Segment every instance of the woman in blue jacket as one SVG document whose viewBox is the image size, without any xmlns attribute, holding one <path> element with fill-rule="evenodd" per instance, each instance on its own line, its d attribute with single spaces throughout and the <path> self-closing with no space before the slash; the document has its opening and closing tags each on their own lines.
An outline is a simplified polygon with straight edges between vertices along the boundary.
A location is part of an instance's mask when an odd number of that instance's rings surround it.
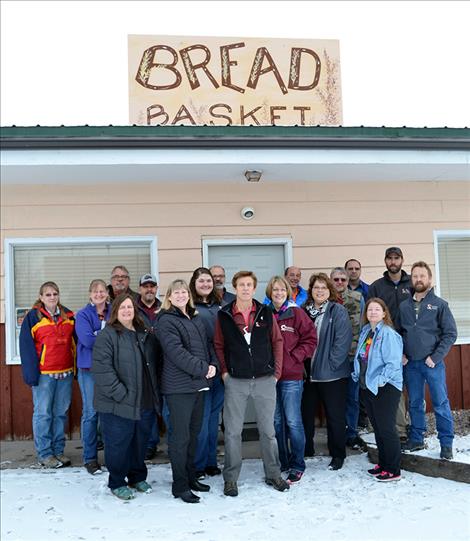
<svg viewBox="0 0 470 541">
<path fill-rule="evenodd" d="M 360 335 L 354 363 L 353 380 L 359 382 L 367 412 L 373 427 L 378 451 L 379 463 L 367 471 L 379 481 L 393 481 L 401 479 L 400 468 L 400 442 L 396 427 L 396 415 L 403 385 L 402 364 L 403 344 L 401 336 L 394 330 L 390 314 L 386 305 L 380 298 L 370 298 L 366 304 L 364 314 L 364 325 Z"/>
<path fill-rule="evenodd" d="M 78 340 L 77 349 L 77 357 L 78 379 L 82 400 L 81 434 L 83 445 L 83 454 L 84 466 L 91 475 L 102 473 L 97 457 L 97 432 L 98 416 L 93 406 L 94 388 L 94 380 L 91 372 L 93 347 L 98 334 L 104 327 L 109 317 L 110 307 L 106 285 L 103 280 L 98 279 L 91 282 L 89 288 L 90 303 L 76 313 L 76 332 Z"/>
</svg>

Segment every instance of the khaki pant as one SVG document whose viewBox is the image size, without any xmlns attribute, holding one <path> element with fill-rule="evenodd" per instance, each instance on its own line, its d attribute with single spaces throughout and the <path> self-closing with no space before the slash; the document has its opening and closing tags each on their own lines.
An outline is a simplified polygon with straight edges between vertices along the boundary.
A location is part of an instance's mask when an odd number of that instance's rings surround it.
<svg viewBox="0 0 470 541">
<path fill-rule="evenodd" d="M 274 415 L 276 403 L 276 381 L 273 375 L 252 379 L 241 379 L 228 376 L 224 379 L 225 387 L 224 412 L 224 425 L 225 429 L 224 436 L 225 460 L 223 474 L 224 480 L 236 482 L 240 473 L 242 462 L 242 434 L 248 398 L 252 397 L 255 409 L 260 441 L 261 452 L 266 478 L 275 479 L 281 476 L 277 442 L 275 437 L 274 420 Z"/>
<path fill-rule="evenodd" d="M 407 438 L 408 434 L 407 433 L 406 407 L 406 402 L 404 397 L 404 393 L 402 391 L 399 403 L 396 418 L 396 427 L 398 434 L 400 438 Z"/>
</svg>

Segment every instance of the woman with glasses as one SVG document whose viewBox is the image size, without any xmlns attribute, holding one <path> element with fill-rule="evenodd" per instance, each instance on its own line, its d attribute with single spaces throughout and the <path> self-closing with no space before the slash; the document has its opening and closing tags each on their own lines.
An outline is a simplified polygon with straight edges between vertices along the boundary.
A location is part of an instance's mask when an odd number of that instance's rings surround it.
<svg viewBox="0 0 470 541">
<path fill-rule="evenodd" d="M 303 310 L 290 300 L 292 291 L 290 285 L 284 277 L 274 276 L 269 281 L 266 290 L 266 294 L 281 332 L 283 340 L 283 355 L 282 374 L 276 386 L 276 392 L 277 396 L 274 423 L 281 467 L 281 471 L 288 471 L 287 482 L 291 484 L 299 482 L 305 470 L 304 452 L 305 448 L 305 435 L 302 421 L 301 406 L 303 387 L 304 361 L 312 356 L 315 350 L 317 339 L 315 326 Z"/>
<path fill-rule="evenodd" d="M 348 357 L 352 341 L 352 328 L 347 310 L 337 302 L 336 290 L 330 278 L 324 273 L 311 275 L 309 282 L 308 296 L 304 309 L 316 327 L 318 342 L 317 348 L 311 359 L 305 363 L 306 377 L 302 401 L 302 412 L 306 438 L 305 456 L 314 456 L 314 441 L 315 413 L 319 402 L 323 404 L 326 413 L 328 444 L 331 461 L 328 469 L 337 470 L 342 468 L 346 454 L 346 427 L 345 418 L 348 381 L 351 372 Z"/>
<path fill-rule="evenodd" d="M 42 284 L 39 290 L 39 297 L 24 319 L 21 328 L 19 340 L 22 371 L 24 382 L 32 388 L 33 402 L 33 417 L 32 421 L 34 441 L 39 463 L 46 468 L 58 468 L 71 465 L 71 460 L 64 455 L 65 443 L 65 426 L 67 414 L 71 401 L 75 359 L 74 314 L 60 303 L 59 289 L 56 283 L 50 281 Z"/>
</svg>

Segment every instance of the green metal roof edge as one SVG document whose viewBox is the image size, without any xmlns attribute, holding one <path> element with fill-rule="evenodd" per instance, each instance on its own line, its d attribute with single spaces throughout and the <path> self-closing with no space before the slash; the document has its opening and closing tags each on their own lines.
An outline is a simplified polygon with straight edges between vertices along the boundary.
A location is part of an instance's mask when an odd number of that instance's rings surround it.
<svg viewBox="0 0 470 541">
<path fill-rule="evenodd" d="M 121 126 L 86 126 L 9 126 L 0 128 L 0 139 L 9 139 L 86 138 L 161 138 L 254 138 L 258 139 L 269 138 L 313 138 L 378 139 L 434 139 L 439 140 L 454 139 L 470 139 L 470 128 L 454 128 L 442 127 L 436 128 L 390 127 L 298 126 L 139 126 L 135 125 Z"/>
</svg>

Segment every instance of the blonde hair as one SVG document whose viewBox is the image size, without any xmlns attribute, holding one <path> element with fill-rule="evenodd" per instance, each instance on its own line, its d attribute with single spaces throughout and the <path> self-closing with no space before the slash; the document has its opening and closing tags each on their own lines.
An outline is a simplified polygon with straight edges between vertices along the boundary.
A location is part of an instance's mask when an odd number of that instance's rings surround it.
<svg viewBox="0 0 470 541">
<path fill-rule="evenodd" d="M 162 303 L 162 309 L 167 310 L 171 308 L 172 304 L 170 300 L 170 296 L 174 293 L 173 292 L 179 289 L 185 289 L 188 293 L 189 299 L 187 304 L 187 308 L 189 315 L 193 315 L 195 311 L 194 301 L 192 296 L 191 291 L 186 281 L 182 279 L 176 279 L 171 282 L 168 287 L 166 292 L 165 297 Z"/>
<path fill-rule="evenodd" d="M 271 301 L 272 299 L 272 293 L 275 283 L 279 283 L 283 285 L 285 287 L 287 294 L 287 299 L 290 299 L 292 296 L 292 289 L 290 285 L 287 280 L 283 277 L 279 275 L 276 275 L 271 278 L 268 283 L 266 289 L 266 295 Z"/>
</svg>

